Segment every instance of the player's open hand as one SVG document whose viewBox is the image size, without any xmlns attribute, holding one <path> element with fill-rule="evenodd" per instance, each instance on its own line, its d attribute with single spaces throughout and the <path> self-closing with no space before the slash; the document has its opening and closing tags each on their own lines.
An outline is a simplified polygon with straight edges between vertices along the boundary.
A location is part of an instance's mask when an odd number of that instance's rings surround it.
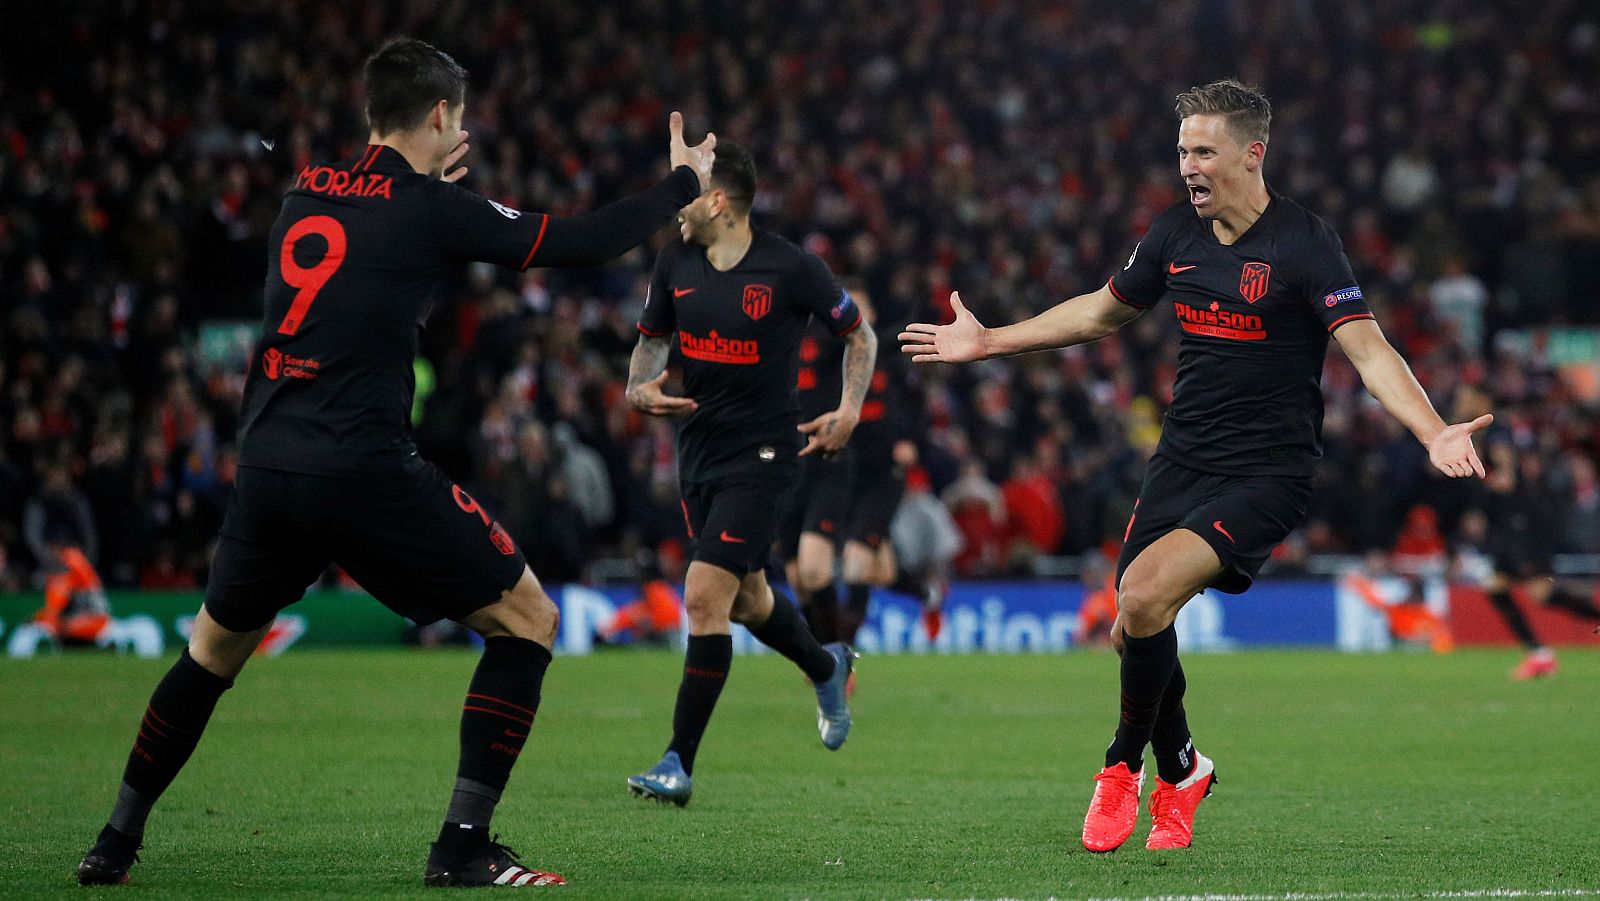
<svg viewBox="0 0 1600 901">
<path fill-rule="evenodd" d="M 690 398 L 666 395 L 662 389 L 668 373 L 664 371 L 655 378 L 629 389 L 626 394 L 629 404 L 635 409 L 651 415 L 676 417 L 693 413 L 697 408 L 697 403 Z"/>
<path fill-rule="evenodd" d="M 458 135 L 458 144 L 444 159 L 441 169 L 441 180 L 446 182 L 453 183 L 458 181 L 466 175 L 468 171 L 467 167 L 452 168 L 462 159 L 469 149 L 467 130 L 459 130 Z"/>
<path fill-rule="evenodd" d="M 826 458 L 831 458 L 844 448 L 859 421 L 859 413 L 846 408 L 838 408 L 798 426 L 799 431 L 808 436 L 808 441 L 799 453 L 801 457 L 819 453 Z"/>
<path fill-rule="evenodd" d="M 671 168 L 675 169 L 679 166 L 686 165 L 692 168 L 698 175 L 702 191 L 709 186 L 715 159 L 714 149 L 716 142 L 716 136 L 710 132 L 699 145 L 692 147 L 687 146 L 683 137 L 683 118 L 681 112 L 673 111 L 669 117 L 669 129 L 670 133 L 669 154 Z"/>
<path fill-rule="evenodd" d="M 947 325 L 936 325 L 925 323 L 911 323 L 899 335 L 902 353 L 911 355 L 915 363 L 933 362 L 960 363 L 983 359 L 986 355 L 985 342 L 986 330 L 963 305 L 957 292 L 952 292 L 950 299 L 956 319 Z"/>
<path fill-rule="evenodd" d="M 1492 414 L 1484 414 L 1469 422 L 1450 425 L 1441 431 L 1428 445 L 1429 458 L 1432 464 L 1443 473 L 1454 478 L 1476 476 L 1481 479 L 1486 477 L 1486 471 L 1472 443 L 1472 434 L 1490 425 L 1494 419 Z"/>
</svg>

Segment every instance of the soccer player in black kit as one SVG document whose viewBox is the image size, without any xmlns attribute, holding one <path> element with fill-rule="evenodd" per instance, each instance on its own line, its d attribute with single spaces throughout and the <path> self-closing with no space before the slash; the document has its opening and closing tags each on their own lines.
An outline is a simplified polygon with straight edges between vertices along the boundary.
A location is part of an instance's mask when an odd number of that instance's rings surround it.
<svg viewBox="0 0 1600 901">
<path fill-rule="evenodd" d="M 1149 806 L 1153 822 L 1146 848 L 1184 848 L 1191 843 L 1195 810 L 1215 781 L 1213 763 L 1194 749 L 1182 702 L 1186 685 L 1173 624 L 1179 608 L 1207 586 L 1232 594 L 1246 590 L 1273 547 L 1303 521 L 1320 444 L 1322 409 L 1320 377 L 1329 335 L 1337 339 L 1372 394 L 1426 446 L 1431 464 L 1450 477 L 1484 476 L 1470 436 L 1493 421 L 1487 414 L 1465 424 L 1447 425 L 1372 317 L 1335 233 L 1313 214 L 1267 187 L 1263 176 L 1271 109 L 1259 90 L 1223 80 L 1178 95 L 1178 163 L 1189 196 L 1160 215 L 1107 285 L 1015 325 L 987 330 L 951 295 L 957 318 L 948 325 L 912 324 L 899 336 L 915 362 L 963 362 L 1080 344 L 1108 335 L 1164 300 L 1169 300 L 1182 333 L 1174 398 L 1127 531 L 1118 566 L 1119 617 L 1112 634 L 1121 654 L 1121 716 L 1085 820 L 1082 842 L 1092 852 L 1116 849 L 1131 835 L 1137 822 L 1145 746 L 1152 744 L 1158 772 Z"/>
<path fill-rule="evenodd" d="M 862 432 L 858 428 L 853 434 L 854 442 L 833 456 L 814 454 L 803 460 L 799 482 L 778 533 L 787 577 L 813 634 L 824 644 L 842 640 L 835 572 L 840 542 L 849 516 L 854 460 Z M 840 396 L 844 345 L 832 337 L 832 326 L 814 317 L 801 340 L 795 389 L 802 419 L 809 421 L 833 411 Z M 852 292 L 852 298 L 860 306 L 861 294 Z M 867 419 L 865 400 L 862 411 L 863 425 Z"/>
<path fill-rule="evenodd" d="M 775 599 L 764 572 L 776 529 L 793 492 L 803 457 L 840 453 L 858 422 L 878 345 L 849 294 L 840 288 L 821 260 L 768 231 L 750 226 L 749 213 L 757 189 L 754 163 L 746 151 L 722 145 L 706 192 L 682 211 L 681 242 L 672 242 L 659 254 L 638 328 L 641 334 L 631 360 L 627 397 L 635 408 L 651 414 L 686 417 L 678 436 L 680 488 L 685 518 L 695 545 L 684 592 L 690 626 L 685 665 L 674 711 L 672 740 L 656 767 L 626 780 L 633 795 L 684 805 L 690 799 L 695 756 L 732 662 L 731 621 L 742 623 L 759 640 L 797 664 L 815 685 L 822 744 L 833 751 L 844 743 L 851 723 L 845 696 L 852 656 L 842 644 L 820 645 L 787 599 Z M 799 345 L 808 320 L 814 317 L 847 342 L 842 364 L 842 395 L 835 409 L 802 424 L 795 394 Z M 674 334 L 683 357 L 683 397 L 667 396 L 662 389 Z"/>
<path fill-rule="evenodd" d="M 455 266 L 473 260 L 518 267 L 598 264 L 640 243 L 698 195 L 714 158 L 712 136 L 695 149 L 683 144 L 681 116 L 671 114 L 671 175 L 648 191 L 583 216 L 564 219 L 507 208 L 454 185 L 468 134 L 461 130 L 466 72 L 447 55 L 420 41 L 401 38 L 371 56 L 365 70 L 370 141 L 355 157 L 298 172 L 271 233 L 263 332 L 247 379 L 240 430 L 240 465 L 204 600 L 188 646 L 154 691 L 140 725 L 109 822 L 78 869 L 81 884 L 126 883 L 151 808 L 191 755 L 221 694 L 228 689 L 280 610 L 296 602 L 330 563 L 336 563 L 386 606 L 422 624 L 450 617 L 484 636 L 484 650 L 462 707 L 458 773 L 443 827 L 427 858 L 424 881 L 439 886 L 560 884 L 560 877 L 523 867 L 489 835 L 490 818 L 535 718 L 559 614 L 508 535 L 480 504 L 419 455 L 408 433 L 418 329 Z"/>
</svg>

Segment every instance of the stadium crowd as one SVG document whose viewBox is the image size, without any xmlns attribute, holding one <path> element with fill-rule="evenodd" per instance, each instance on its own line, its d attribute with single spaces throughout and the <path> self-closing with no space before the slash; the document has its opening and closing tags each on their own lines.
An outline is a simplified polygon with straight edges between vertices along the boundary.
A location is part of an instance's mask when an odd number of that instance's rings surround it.
<svg viewBox="0 0 1600 901">
<path fill-rule="evenodd" d="M 353 72 L 389 34 L 418 35 L 453 54 L 470 70 L 468 187 L 509 206 L 561 214 L 591 209 L 663 175 L 668 110 L 753 148 L 762 173 L 757 221 L 815 251 L 876 301 L 886 354 L 902 322 L 946 318 L 951 288 L 989 325 L 1016 320 L 1104 282 L 1158 211 L 1178 199 L 1171 97 L 1189 85 L 1235 74 L 1262 84 L 1275 105 L 1268 182 L 1333 223 L 1379 320 L 1448 419 L 1496 412 L 1487 461 L 1514 467 L 1547 516 L 1550 547 L 1600 554 L 1600 406 L 1558 373 L 1559 347 L 1527 336 L 1529 327 L 1597 324 L 1600 233 L 1600 25 L 1582 0 L 1337 4 L 1175 0 L 1135 27 L 1113 1 L 633 0 L 625 4 L 479 2 L 474 4 L 130 1 L 89 7 L 26 5 L 8 13 L 0 57 L 0 591 L 28 586 L 49 542 L 81 545 L 111 586 L 183 587 L 201 584 L 236 468 L 232 444 L 247 359 L 200 341 L 211 322 L 257 319 L 269 230 L 286 184 L 308 161 L 351 157 L 366 139 Z M 423 335 L 414 418 L 421 451 L 490 504 L 547 582 L 583 578 L 592 559 L 683 542 L 670 423 L 631 413 L 621 396 L 654 246 L 600 269 L 517 273 L 474 265 L 436 305 Z M 1176 323 L 1160 309 L 1098 345 L 968 367 L 912 371 L 921 470 L 966 537 L 962 574 L 1027 572 L 1038 555 L 1075 555 L 1121 537 L 1174 380 Z M 1446 537 L 1485 500 L 1431 475 L 1423 449 L 1365 395 L 1352 367 L 1332 350 L 1326 373 L 1326 453 L 1310 524 L 1284 545 L 1283 567 L 1312 554 L 1392 548 L 1432 517 Z"/>
</svg>

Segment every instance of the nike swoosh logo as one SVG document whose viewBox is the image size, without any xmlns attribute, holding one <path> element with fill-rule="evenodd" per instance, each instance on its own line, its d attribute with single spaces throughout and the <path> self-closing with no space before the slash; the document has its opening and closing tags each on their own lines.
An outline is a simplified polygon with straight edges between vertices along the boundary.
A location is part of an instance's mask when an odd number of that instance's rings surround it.
<svg viewBox="0 0 1600 901">
<path fill-rule="evenodd" d="M 1225 536 L 1231 544 L 1237 544 L 1233 537 L 1224 527 L 1221 520 L 1214 521 L 1213 526 L 1217 531 Z"/>
<path fill-rule="evenodd" d="M 673 289 L 673 298 L 680 298 L 689 294 L 695 293 L 696 288 L 675 289 Z"/>
<path fill-rule="evenodd" d="M 745 539 L 730 536 L 724 529 L 719 536 L 722 541 L 728 543 L 740 544 L 747 543 Z"/>
<path fill-rule="evenodd" d="M 1168 270 L 1169 274 L 1175 275 L 1180 273 L 1197 267 L 1198 264 L 1194 264 L 1183 266 L 1179 266 L 1175 263 L 1169 264 Z"/>
<path fill-rule="evenodd" d="M 521 733 L 516 733 L 508 729 L 504 731 L 504 736 L 512 738 L 526 738 L 528 734 L 527 732 Z"/>
</svg>

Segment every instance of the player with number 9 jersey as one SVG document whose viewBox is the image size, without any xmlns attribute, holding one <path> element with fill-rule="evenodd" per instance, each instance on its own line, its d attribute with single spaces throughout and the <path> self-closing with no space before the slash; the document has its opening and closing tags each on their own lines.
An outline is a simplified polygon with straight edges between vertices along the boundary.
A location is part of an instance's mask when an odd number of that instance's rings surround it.
<svg viewBox="0 0 1600 901">
<path fill-rule="evenodd" d="M 456 786 L 422 874 L 434 886 L 560 884 L 561 877 L 523 867 L 489 829 L 494 810 L 533 723 L 560 616 L 511 537 L 480 502 L 419 456 L 408 431 L 419 329 L 458 265 L 478 260 L 513 268 L 599 264 L 639 244 L 696 198 L 714 163 L 714 136 L 692 149 L 683 142 L 681 115 L 669 117 L 671 174 L 651 188 L 585 215 L 562 219 L 512 208 L 458 187 L 467 134 L 462 128 L 467 73 L 448 55 L 421 41 L 397 38 L 368 59 L 365 74 L 370 141 L 347 159 L 305 166 L 295 173 L 270 237 L 262 335 L 247 378 L 240 431 L 240 465 L 188 649 L 153 693 L 108 823 L 78 869 L 80 884 L 126 883 L 150 810 L 193 752 L 213 708 L 282 609 L 296 602 L 330 565 L 338 565 L 380 603 L 421 625 L 450 617 L 483 636 L 484 650 L 462 705 Z"/>
</svg>

